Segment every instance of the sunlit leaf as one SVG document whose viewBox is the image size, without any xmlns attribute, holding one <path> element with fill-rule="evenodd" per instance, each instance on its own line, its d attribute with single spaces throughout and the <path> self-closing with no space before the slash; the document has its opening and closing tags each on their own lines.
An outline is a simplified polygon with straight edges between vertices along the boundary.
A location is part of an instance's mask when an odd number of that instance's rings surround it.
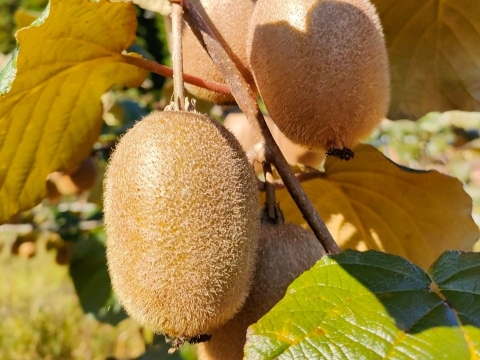
<svg viewBox="0 0 480 360">
<path fill-rule="evenodd" d="M 135 4 L 146 10 L 153 11 L 151 12 L 156 12 L 165 16 L 170 14 L 171 12 L 171 4 L 169 0 L 132 0 Z"/>
<path fill-rule="evenodd" d="M 452 252 L 445 253 L 432 267 L 431 275 L 438 285 L 437 289 L 427 273 L 400 257 L 373 251 L 361 253 L 349 250 L 341 254 L 324 258 L 290 285 L 284 298 L 266 315 L 248 330 L 245 351 L 246 359 L 448 359 L 464 360 L 478 358 L 480 354 L 480 330 L 477 318 L 480 289 L 480 254 Z M 470 311 L 469 316 L 460 315 Z"/>
<path fill-rule="evenodd" d="M 14 15 L 17 28 L 22 28 L 30 25 L 36 20 L 38 16 L 37 16 L 33 13 L 21 8 L 21 9 L 17 10 Z"/>
<path fill-rule="evenodd" d="M 403 256 L 425 269 L 443 252 L 448 249 L 465 250 L 470 251 L 480 235 L 471 215 L 472 207 L 472 199 L 463 190 L 461 182 L 454 178 L 432 171 L 416 171 L 398 166 L 386 158 L 372 146 L 362 145 L 355 149 L 355 158 L 347 162 L 328 157 L 325 167 L 325 172 L 322 177 L 302 182 L 303 187 L 324 220 L 337 243 L 343 248 L 351 248 L 359 250 L 373 249 Z M 305 221 L 287 191 L 284 189 L 277 191 L 277 200 L 287 220 L 304 225 Z"/>
<path fill-rule="evenodd" d="M 480 277 L 480 253 L 460 254 L 462 253 L 449 251 L 443 254 L 430 269 L 431 278 L 435 283 L 441 293 L 449 302 L 455 311 L 458 321 L 464 324 L 463 329 L 465 335 L 470 341 L 471 348 L 473 349 L 477 358 L 480 358 Z"/>
<path fill-rule="evenodd" d="M 469 111 L 480 111 L 480 13 L 478 0 L 372 0 L 380 15 L 385 34 L 389 54 L 392 83 L 392 99 L 389 117 L 393 119 L 406 118 L 415 119 L 431 111 L 444 111 L 454 109 Z"/>
<path fill-rule="evenodd" d="M 45 179 L 50 172 L 71 167 L 87 156 L 99 134 L 102 123 L 102 107 L 100 96 L 116 83 L 133 87 L 140 85 L 146 76 L 146 72 L 129 64 L 121 52 L 135 41 L 136 19 L 132 3 L 111 3 L 103 0 L 95 3 L 85 0 L 52 0 L 43 14 L 29 27 L 20 30 L 17 34 L 19 45 L 11 61 L 0 74 L 0 223 L 21 210 L 31 208 L 46 194 Z"/>
</svg>

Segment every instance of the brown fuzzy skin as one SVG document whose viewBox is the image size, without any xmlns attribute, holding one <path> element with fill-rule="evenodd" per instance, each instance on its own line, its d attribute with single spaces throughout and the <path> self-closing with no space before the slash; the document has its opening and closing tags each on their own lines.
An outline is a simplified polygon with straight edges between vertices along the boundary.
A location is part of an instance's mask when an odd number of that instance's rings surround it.
<svg viewBox="0 0 480 360">
<path fill-rule="evenodd" d="M 104 207 L 107 237 L 107 258 L 112 285 L 126 311 L 143 325 L 157 332 L 185 339 L 208 333 L 228 320 L 241 308 L 248 294 L 254 270 L 254 261 L 257 247 L 259 226 L 258 193 L 255 175 L 238 141 L 218 122 L 200 113 L 163 111 L 152 113 L 134 126 L 119 142 L 107 168 L 104 184 Z"/>
<path fill-rule="evenodd" d="M 305 271 L 311 268 L 325 253 L 319 242 L 311 232 L 293 224 L 284 224 L 282 225 L 262 225 L 255 277 L 251 292 L 242 310 L 232 319 L 223 326 L 213 331 L 211 341 L 198 344 L 199 360 L 243 360 L 243 349 L 246 339 L 247 327 L 256 322 L 264 315 L 279 301 L 284 297 L 287 287 L 299 276 Z"/>
<path fill-rule="evenodd" d="M 229 55 L 238 67 L 243 75 L 250 84 L 254 83 L 252 76 L 248 68 L 248 62 L 246 54 L 246 38 L 250 20 L 255 4 L 255 0 L 191 0 L 192 3 L 213 31 Z M 184 24 L 183 39 L 184 72 L 201 78 L 222 83 L 225 82 L 221 74 L 188 26 Z M 221 94 L 201 88 L 189 84 L 185 84 L 186 89 L 191 93 L 197 97 L 218 104 L 233 104 L 235 101 L 232 95 Z"/>
<path fill-rule="evenodd" d="M 272 118 L 283 133 L 295 143 L 326 150 L 334 148 L 350 148 L 361 138 L 367 135 L 387 113 L 389 101 L 389 89 L 390 85 L 387 52 L 380 22 L 374 6 L 367 0 L 281 0 L 259 0 L 253 14 L 247 41 L 247 52 L 257 87 Z"/>
<path fill-rule="evenodd" d="M 265 115 L 265 120 L 269 128 L 274 139 L 288 163 L 291 165 L 303 164 L 314 168 L 318 168 L 325 158 L 324 151 L 312 150 L 302 146 L 293 143 L 282 133 L 269 116 Z M 245 151 L 248 152 L 256 143 L 254 134 L 244 113 L 231 113 L 227 115 L 223 124 L 228 129 L 234 134 L 239 141 Z M 263 171 L 260 165 L 258 173 Z"/>
</svg>

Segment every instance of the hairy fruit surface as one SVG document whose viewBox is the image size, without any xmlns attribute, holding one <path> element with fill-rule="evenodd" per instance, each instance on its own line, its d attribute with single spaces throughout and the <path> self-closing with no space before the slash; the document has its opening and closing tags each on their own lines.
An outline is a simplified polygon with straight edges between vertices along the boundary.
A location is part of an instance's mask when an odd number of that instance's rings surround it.
<svg viewBox="0 0 480 360">
<path fill-rule="evenodd" d="M 247 328 L 258 320 L 264 315 L 279 301 L 284 297 L 287 287 L 299 276 L 311 267 L 326 253 L 313 233 L 294 224 L 273 225 L 267 224 L 262 226 L 255 274 L 252 289 L 242 310 L 233 318 L 224 325 L 213 332 L 211 341 L 198 345 L 199 353 L 199 360 L 218 360 L 222 359 L 237 360 L 243 359 L 243 349 L 246 339 Z"/>
<path fill-rule="evenodd" d="M 238 141 L 220 123 L 200 113 L 165 111 L 152 113 L 134 126 L 119 142 L 107 168 L 104 185 L 104 207 L 107 236 L 107 259 L 113 287 L 126 311 L 139 322 L 157 332 L 180 338 L 189 339 L 209 332 L 232 317 L 243 305 L 249 290 L 253 274 L 259 227 L 258 192 L 255 176 Z"/>
<path fill-rule="evenodd" d="M 361 138 L 367 135 L 387 113 L 389 101 L 389 76 L 388 61 L 384 38 L 379 18 L 373 5 L 367 0 L 281 0 L 259 0 L 252 15 L 247 42 L 247 52 L 252 72 L 259 92 L 273 120 L 284 134 L 295 143 L 324 150 L 350 148 Z"/>
</svg>

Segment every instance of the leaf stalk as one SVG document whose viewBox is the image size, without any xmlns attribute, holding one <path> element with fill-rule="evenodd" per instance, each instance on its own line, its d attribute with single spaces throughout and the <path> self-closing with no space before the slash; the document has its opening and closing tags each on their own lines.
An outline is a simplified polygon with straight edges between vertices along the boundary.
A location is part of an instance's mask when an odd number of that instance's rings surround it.
<svg viewBox="0 0 480 360">
<path fill-rule="evenodd" d="M 183 12 L 182 1 L 171 1 L 172 7 L 172 11 L 171 15 L 172 19 L 172 60 L 173 64 L 174 96 L 174 102 L 177 109 L 183 111 L 185 110 L 184 82 L 183 67 L 182 33 L 182 18 Z"/>
</svg>

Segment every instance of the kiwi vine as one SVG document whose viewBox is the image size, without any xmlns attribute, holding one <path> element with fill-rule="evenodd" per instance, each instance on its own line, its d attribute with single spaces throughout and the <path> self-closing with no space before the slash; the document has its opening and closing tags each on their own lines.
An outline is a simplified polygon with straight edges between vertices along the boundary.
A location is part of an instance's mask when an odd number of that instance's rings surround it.
<svg viewBox="0 0 480 360">
<path fill-rule="evenodd" d="M 171 5 L 170 20 L 165 20 L 172 67 L 148 60 L 135 52 L 117 54 L 116 61 L 137 71 L 142 95 L 149 96 L 148 105 L 124 124 L 112 115 L 125 109 L 113 108 L 103 126 L 112 126 L 89 156 L 69 169 L 68 161 L 46 177 L 47 196 L 45 205 L 60 209 L 64 197 L 88 199 L 92 187 L 98 189 L 94 215 L 74 208 L 55 212 L 55 227 L 49 224 L 48 232 L 58 235 L 47 240 L 46 250 L 56 250 L 56 264 L 69 266 L 73 281 L 84 282 L 78 262 L 100 267 L 111 293 L 95 311 L 98 319 L 109 318 L 114 303 L 120 309 L 111 321 L 112 325 L 130 316 L 140 328 L 152 330 L 152 346 L 160 336 L 170 355 L 193 343 L 200 360 L 237 360 L 263 357 L 264 348 L 272 347 L 270 355 L 308 343 L 299 353 L 309 359 L 310 335 L 326 346 L 339 346 L 345 358 L 353 358 L 362 326 L 348 320 L 352 315 L 370 323 L 370 316 L 356 295 L 367 288 L 375 319 L 364 337 L 391 328 L 406 339 L 418 333 L 402 327 L 404 318 L 415 323 L 419 303 L 425 305 L 436 296 L 460 314 L 459 302 L 451 298 L 432 270 L 443 266 L 434 264 L 428 272 L 400 257 L 367 250 L 385 245 L 382 238 L 387 231 L 401 239 L 427 235 L 426 248 L 439 238 L 437 224 L 418 225 L 417 203 L 401 204 L 380 221 L 382 228 L 365 228 L 364 234 L 345 218 L 351 210 L 362 227 L 367 216 L 377 217 L 386 207 L 384 202 L 362 213 L 357 209 L 388 195 L 376 182 L 370 189 L 365 183 L 374 176 L 406 187 L 414 170 L 398 166 L 378 173 L 372 167 L 388 163 L 371 147 L 359 144 L 388 114 L 390 103 L 390 68 L 384 32 L 374 0 L 164 0 Z M 461 199 L 457 214 L 447 214 L 444 218 L 464 220 L 466 230 L 456 239 L 459 250 L 470 251 L 478 229 L 468 216 L 472 209 L 459 184 L 437 177 L 451 205 L 453 194 Z M 10 253 L 28 259 L 37 255 L 36 239 L 42 228 L 35 224 L 32 232 L 15 238 Z M 348 251 L 340 232 L 356 232 L 351 237 L 371 236 L 374 246 L 359 243 L 356 249 L 369 251 Z M 312 319 L 332 305 L 346 328 L 333 326 L 326 319 Z M 408 196 L 429 190 L 427 172 L 415 171 L 420 183 L 410 187 Z M 413 210 L 412 231 L 387 228 L 395 221 L 407 218 L 406 209 Z M 146 71 L 173 79 L 166 91 L 149 79 L 145 81 Z M 118 12 L 134 28 L 134 6 Z M 220 110 L 226 117 L 219 122 L 214 111 L 224 105 L 236 105 L 236 110 Z M 455 317 L 459 327 L 473 323 L 478 331 L 479 321 Z M 350 182 L 342 175 L 363 172 L 361 181 Z M 91 311 L 89 300 L 76 289 L 84 309 Z M 102 261 L 90 261 L 86 241 Z M 444 201 L 434 192 L 425 197 L 427 203 Z M 312 352 L 332 359 L 336 357 L 312 346 Z M 467 334 L 467 350 L 480 355 Z M 85 229 L 89 234 L 82 247 L 76 245 Z M 120 100 L 113 94 L 110 105 L 103 97 L 104 110 Z M 329 328 L 338 332 L 340 340 L 325 335 Z M 469 254 L 460 254 L 458 262 L 473 261 Z M 415 297 L 403 298 L 405 289 L 417 292 Z M 278 312 L 289 313 L 290 318 L 275 320 Z M 315 327 L 306 326 L 293 317 L 303 317 Z M 202 102 L 217 104 L 209 111 L 205 111 Z M 94 281 L 83 283 L 84 289 L 97 286 Z M 299 341 L 293 332 L 306 329 Z M 419 289 L 408 289 L 410 277 Z M 145 6 L 141 16 L 153 18 Z M 234 17 L 243 27 L 230 26 Z M 379 278 L 388 289 L 377 289 Z M 373 345 L 367 354 L 380 354 Z M 327 226 L 320 213 L 330 215 Z M 326 198 L 327 211 L 318 204 Z M 101 227 L 101 235 L 92 234 Z M 42 217 L 32 211 L 31 217 Z M 350 336 L 351 325 L 356 333 Z"/>
<path fill-rule="evenodd" d="M 274 139 L 256 100 L 252 85 L 212 30 L 189 0 L 172 1 L 172 52 L 174 87 L 172 104 L 167 107 L 163 113 L 152 114 L 131 130 L 122 139 L 107 168 L 105 183 L 105 216 L 107 235 L 107 256 L 113 287 L 127 312 L 143 324 L 166 336 L 172 344 L 173 352 L 185 342 L 200 343 L 213 341 L 212 345 L 205 345 L 204 350 L 207 354 L 211 346 L 218 355 L 205 355 L 204 359 L 219 359 L 227 355 L 223 349 L 225 340 L 218 342 L 215 335 L 211 338 L 212 334 L 229 320 L 244 317 L 240 309 L 249 303 L 248 293 L 253 293 L 255 303 L 259 295 L 249 288 L 263 287 L 264 278 L 248 279 L 255 271 L 250 269 L 259 245 L 259 257 L 256 261 L 256 271 L 262 273 L 261 262 L 270 256 L 261 253 L 268 247 L 282 246 L 268 239 L 295 239 L 301 237 L 300 233 L 306 231 L 295 225 L 285 224 L 282 212 L 275 200 L 275 182 L 272 170 L 272 163 L 319 241 L 317 245 L 319 253 L 306 250 L 317 260 L 326 253 L 335 254 L 341 251 L 293 172 Z M 139 224 L 133 226 L 129 224 L 119 231 L 116 218 L 136 218 L 135 210 L 127 209 L 128 204 L 141 201 L 125 191 L 137 191 L 139 197 L 143 196 L 143 184 L 136 179 L 136 173 L 126 169 L 124 163 L 130 163 L 127 158 L 138 140 L 139 133 L 147 135 L 144 141 L 174 148 L 178 146 L 158 131 L 174 135 L 178 126 L 189 128 L 195 123 L 200 127 L 195 110 L 185 97 L 184 86 L 182 35 L 182 18 L 187 23 L 199 42 L 205 49 L 230 90 L 236 102 L 245 114 L 257 142 L 255 154 L 237 153 L 242 145 L 237 141 L 233 146 L 237 155 L 228 162 L 239 156 L 252 165 L 255 161 L 262 164 L 265 180 L 266 201 L 260 216 L 255 215 L 254 207 L 243 212 L 257 217 L 261 224 L 259 234 L 268 233 L 267 238 L 257 240 L 255 233 L 255 220 L 248 225 L 251 229 L 249 240 L 237 236 L 234 231 L 228 233 L 228 247 L 233 247 L 242 252 L 231 263 L 219 263 L 215 265 L 217 274 L 211 278 L 189 279 L 194 283 L 199 283 L 209 293 L 208 287 L 221 280 L 233 270 L 238 273 L 241 268 L 244 272 L 233 285 L 218 287 L 216 291 L 218 302 L 194 292 L 189 296 L 192 306 L 186 308 L 172 300 L 182 289 L 182 285 L 164 288 L 161 282 L 140 295 L 133 289 L 134 277 L 131 270 L 141 261 L 134 253 L 137 246 L 148 248 L 152 246 L 167 251 L 174 238 L 178 242 L 189 233 L 187 228 L 167 234 L 160 230 L 156 236 L 160 237 L 158 246 L 150 242 L 145 229 L 139 232 Z M 146 156 L 133 171 L 145 173 L 144 167 L 158 166 L 160 173 L 172 171 L 169 164 L 156 154 Z M 293 262 L 291 268 L 293 277 L 285 275 L 286 285 L 302 272 L 312 266 L 315 261 L 305 264 L 299 260 L 309 256 L 298 254 L 299 263 Z M 353 151 L 345 147 L 337 149 L 328 147 L 326 155 L 348 160 L 353 157 Z M 205 239 L 202 232 L 190 239 L 191 245 L 215 239 L 216 226 L 211 226 Z M 257 184 L 253 177 L 236 185 L 228 175 L 224 185 L 231 187 L 234 194 L 240 184 Z M 164 261 L 165 270 L 178 272 L 188 270 L 168 261 Z M 160 215 L 154 221 L 177 223 L 168 210 L 165 215 Z M 194 206 L 184 212 L 187 218 L 198 216 Z M 255 311 L 255 318 L 249 318 L 247 326 L 263 315 L 263 311 Z M 268 298 L 279 300 L 284 289 L 283 285 L 276 295 L 271 294 Z M 199 117 L 204 126 L 211 127 L 212 123 L 206 117 Z M 164 180 L 161 176 L 153 181 L 162 190 Z M 160 198 L 151 202 L 157 207 L 165 206 Z M 117 178 L 132 178 L 127 182 L 117 183 Z M 253 71 L 257 85 L 260 72 Z M 174 159 L 183 165 L 181 154 Z M 238 346 L 234 353 L 241 353 L 242 346 Z M 244 322 L 240 331 L 245 334 L 246 328 Z M 245 335 L 238 334 L 241 345 Z M 236 201 L 247 202 L 242 195 Z M 171 120 L 182 123 L 166 125 Z M 153 250 L 149 250 L 150 256 L 157 256 Z M 248 242 L 248 253 L 244 245 L 236 246 Z M 148 191 L 151 185 L 147 182 L 145 186 Z M 212 173 L 212 179 L 220 174 Z M 186 323 L 182 316 L 191 320 Z M 149 274 L 152 284 L 156 282 Z M 249 172 L 243 169 L 244 177 Z M 209 210 L 212 216 L 217 211 Z M 141 160 L 144 155 L 137 153 Z M 220 133 L 225 133 L 222 125 Z M 224 261 L 221 256 L 216 261 Z M 242 193 L 251 194 L 244 189 Z M 180 146 L 189 147 L 186 143 Z"/>
</svg>

